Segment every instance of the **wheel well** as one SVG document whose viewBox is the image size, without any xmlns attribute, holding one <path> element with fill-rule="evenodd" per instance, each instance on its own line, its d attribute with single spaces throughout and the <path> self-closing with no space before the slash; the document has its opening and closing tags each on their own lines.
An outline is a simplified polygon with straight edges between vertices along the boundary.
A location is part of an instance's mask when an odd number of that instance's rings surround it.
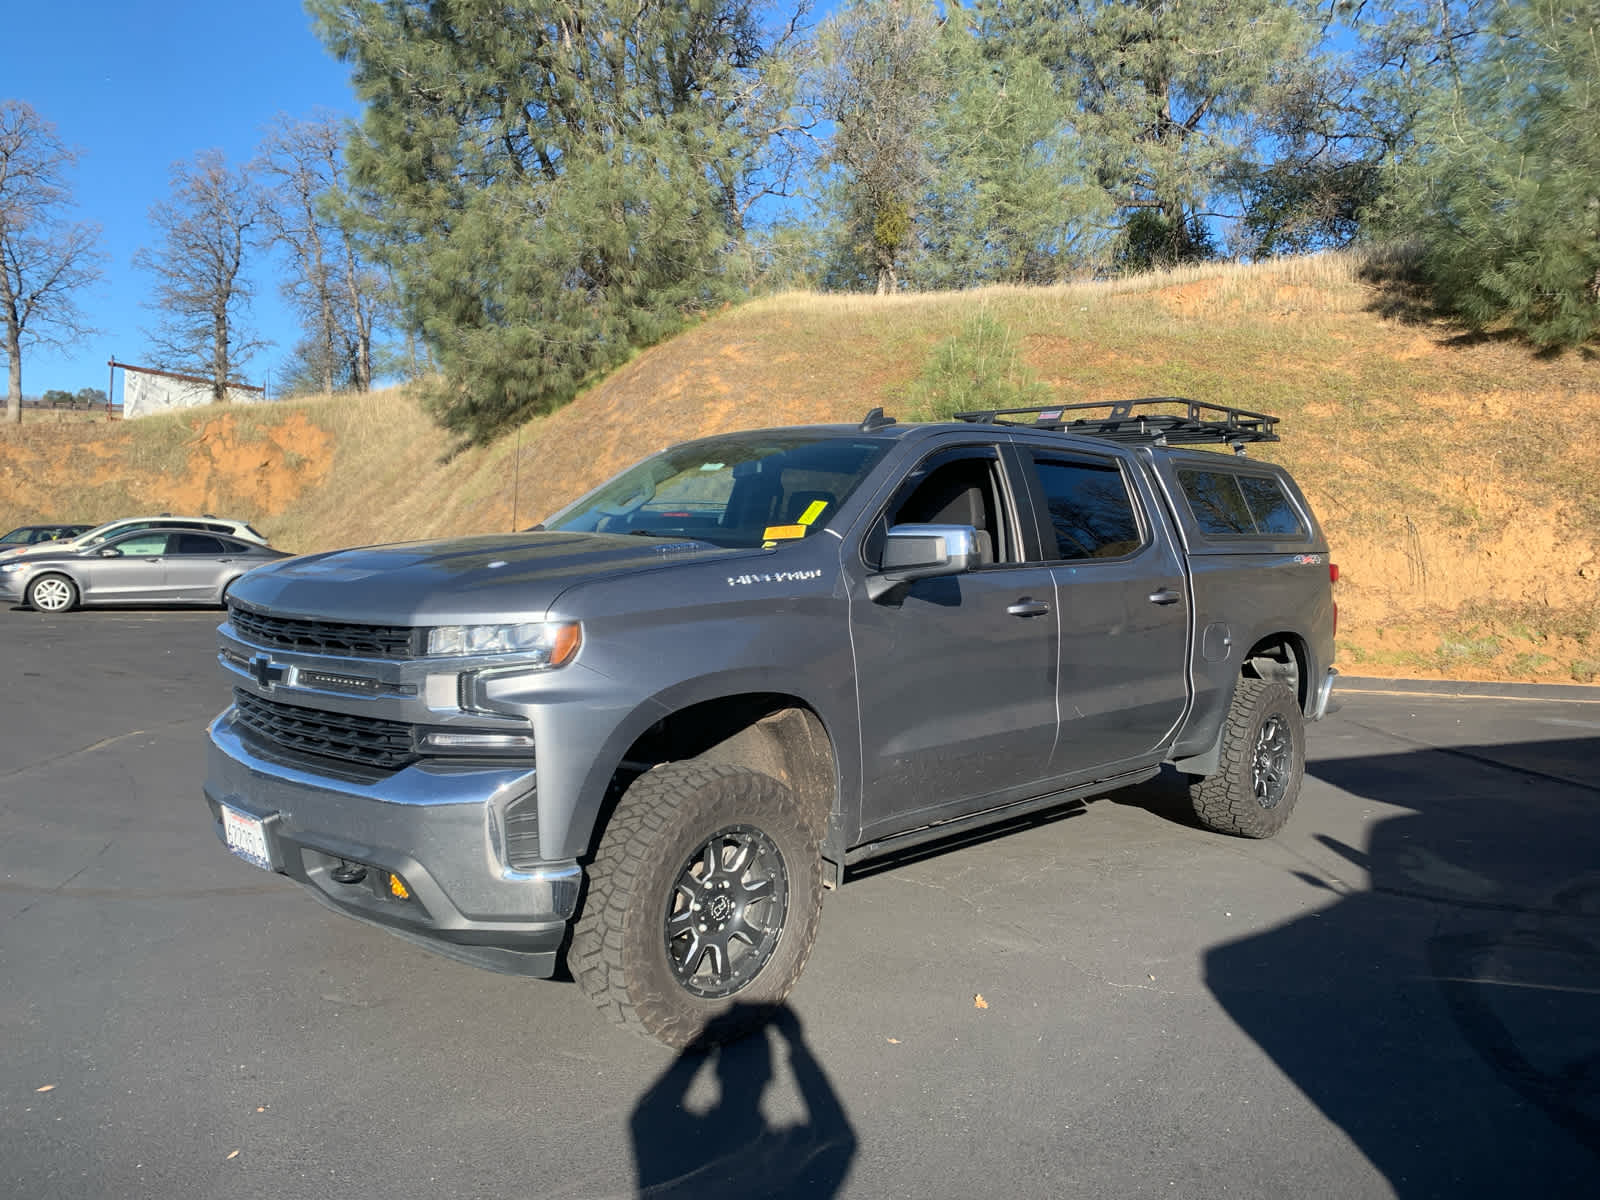
<svg viewBox="0 0 1600 1200">
<path fill-rule="evenodd" d="M 63 580 L 72 588 L 74 595 L 81 595 L 81 589 L 76 579 L 64 571 L 48 569 L 40 572 L 28 581 L 27 589 L 31 589 L 36 584 L 42 580 L 51 578 Z"/>
<path fill-rule="evenodd" d="M 1309 701 L 1308 653 L 1304 642 L 1294 634 L 1280 633 L 1264 637 L 1256 642 L 1242 660 L 1240 677 L 1283 682 L 1294 690 L 1303 713 Z M 1172 760 L 1181 772 L 1204 777 L 1212 775 L 1219 769 L 1221 747 L 1226 731 L 1225 716 L 1212 744 L 1202 752 Z"/>
<path fill-rule="evenodd" d="M 1293 688 L 1303 712 L 1309 701 L 1308 690 L 1310 683 L 1306 666 L 1308 660 L 1306 648 L 1302 640 L 1292 634 L 1278 633 L 1259 640 L 1244 657 L 1242 672 L 1243 676 L 1284 683 Z"/>
<path fill-rule="evenodd" d="M 796 697 L 771 692 L 724 697 L 689 706 L 652 725 L 630 746 L 612 779 L 594 834 L 591 852 L 598 842 L 622 793 L 637 777 L 656 766 L 670 762 L 692 761 L 742 766 L 774 777 L 791 789 L 800 802 L 820 837 L 826 830 L 838 796 L 837 762 L 829 736 L 817 715 Z"/>
</svg>

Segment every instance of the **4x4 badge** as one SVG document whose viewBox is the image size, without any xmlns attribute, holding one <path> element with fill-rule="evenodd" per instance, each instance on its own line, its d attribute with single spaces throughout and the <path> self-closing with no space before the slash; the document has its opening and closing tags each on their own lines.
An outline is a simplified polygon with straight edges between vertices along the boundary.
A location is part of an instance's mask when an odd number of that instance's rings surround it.
<svg viewBox="0 0 1600 1200">
<path fill-rule="evenodd" d="M 288 675 L 288 667 L 274 662 L 265 654 L 254 656 L 250 661 L 250 672 L 263 689 L 269 689 L 275 684 L 283 682 Z"/>
</svg>

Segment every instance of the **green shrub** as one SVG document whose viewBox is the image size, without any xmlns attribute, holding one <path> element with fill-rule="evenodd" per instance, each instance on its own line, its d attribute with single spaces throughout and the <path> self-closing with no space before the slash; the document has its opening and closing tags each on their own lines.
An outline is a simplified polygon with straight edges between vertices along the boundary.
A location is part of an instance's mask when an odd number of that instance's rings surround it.
<svg viewBox="0 0 1600 1200">
<path fill-rule="evenodd" d="M 918 378 L 908 388 L 908 398 L 915 419 L 940 420 L 962 411 L 1049 405 L 1053 399 L 1050 390 L 1022 360 L 1016 336 L 1008 326 L 981 309 L 965 319 L 959 332 L 936 346 Z"/>
</svg>

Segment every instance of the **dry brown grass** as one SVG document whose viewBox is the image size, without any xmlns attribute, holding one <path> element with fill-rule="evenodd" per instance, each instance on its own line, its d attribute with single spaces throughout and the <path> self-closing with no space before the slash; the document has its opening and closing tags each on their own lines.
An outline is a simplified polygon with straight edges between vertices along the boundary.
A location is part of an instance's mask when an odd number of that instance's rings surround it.
<svg viewBox="0 0 1600 1200">
<path fill-rule="evenodd" d="M 567 407 L 502 440 L 444 459 L 449 443 L 403 390 L 230 410 L 211 408 L 123 423 L 25 427 L 0 434 L 0 523 L 40 519 L 92 519 L 199 504 L 249 518 L 294 550 L 527 526 L 643 454 L 689 436 L 774 424 L 857 420 L 874 405 L 904 414 L 906 391 L 938 344 L 981 306 L 1016 334 L 1024 359 L 1060 402 L 1177 394 L 1279 413 L 1286 440 L 1262 451 L 1293 469 L 1320 514 L 1341 567 L 1341 665 L 1356 672 L 1548 679 L 1600 677 L 1600 442 L 1587 434 L 1600 420 L 1600 390 L 1593 362 L 1579 355 L 1543 358 L 1509 341 L 1463 338 L 1447 324 L 1382 318 L 1383 297 L 1363 278 L 1365 259 L 1347 253 L 1255 266 L 1206 266 L 1122 281 L 893 297 L 781 295 L 729 309 L 634 359 Z"/>
</svg>

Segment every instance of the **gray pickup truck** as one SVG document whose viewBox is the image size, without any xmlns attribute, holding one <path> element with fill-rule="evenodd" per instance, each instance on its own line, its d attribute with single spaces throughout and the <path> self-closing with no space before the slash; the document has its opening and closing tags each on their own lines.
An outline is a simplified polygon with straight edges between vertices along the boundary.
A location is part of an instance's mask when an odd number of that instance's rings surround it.
<svg viewBox="0 0 1600 1200">
<path fill-rule="evenodd" d="M 500 971 L 549 978 L 565 963 L 594 1002 L 621 1023 L 681 1047 L 714 1028 L 725 1038 L 787 996 L 813 947 L 824 893 L 860 861 L 1147 780 L 1168 764 L 1192 777 L 1193 810 L 1209 829 L 1252 838 L 1275 834 L 1296 804 L 1303 769 L 1304 721 L 1324 714 L 1333 683 L 1336 569 L 1306 500 L 1282 468 L 1243 457 L 1247 443 L 1276 439 L 1276 418 L 1235 408 L 1163 399 L 967 414 L 945 424 L 899 424 L 875 409 L 860 425 L 778 428 L 693 440 L 646 459 L 528 532 L 346 550 L 261 567 L 232 586 L 218 653 L 235 701 L 211 726 L 206 797 L 224 845 L 252 864 L 293 877 L 330 906 L 453 957 Z"/>
</svg>

